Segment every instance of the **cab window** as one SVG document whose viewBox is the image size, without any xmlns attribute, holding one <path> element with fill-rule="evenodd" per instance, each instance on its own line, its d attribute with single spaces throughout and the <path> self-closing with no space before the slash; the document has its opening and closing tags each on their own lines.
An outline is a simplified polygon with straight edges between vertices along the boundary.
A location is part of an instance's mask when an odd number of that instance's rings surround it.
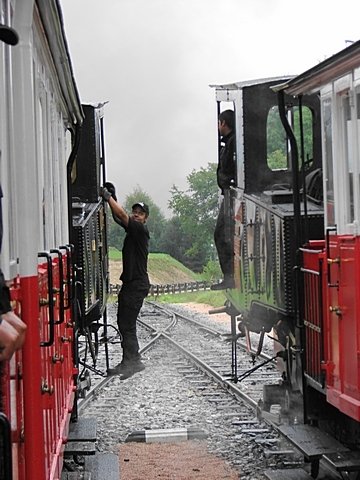
<svg viewBox="0 0 360 480">
<path fill-rule="evenodd" d="M 289 146 L 283 126 L 281 122 L 277 105 L 269 110 L 267 122 L 267 161 L 268 167 L 272 170 L 291 170 L 289 151 Z M 311 109 L 307 107 L 302 107 L 303 128 L 304 138 L 304 150 L 305 168 L 311 167 L 313 159 L 313 122 Z M 295 106 L 288 109 L 288 120 L 294 132 L 300 153 L 301 144 L 300 141 L 300 114 L 299 107 Z M 301 169 L 301 162 L 299 167 Z"/>
</svg>

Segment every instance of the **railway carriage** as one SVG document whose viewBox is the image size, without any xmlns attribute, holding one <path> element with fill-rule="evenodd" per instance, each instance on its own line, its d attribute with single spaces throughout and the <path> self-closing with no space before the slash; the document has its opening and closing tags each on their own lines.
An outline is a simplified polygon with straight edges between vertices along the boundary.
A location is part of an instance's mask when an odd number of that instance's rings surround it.
<svg viewBox="0 0 360 480">
<path fill-rule="evenodd" d="M 14 47 L 0 42 L 0 144 L 1 152 L 0 165 L 4 235 L 1 254 L 1 267 L 11 287 L 11 297 L 14 309 L 28 326 L 24 348 L 1 366 L 0 478 L 8 480 L 60 479 L 70 420 L 76 418 L 76 399 L 79 394 L 78 364 L 88 365 L 78 355 L 79 340 L 84 337 L 94 352 L 98 328 L 106 326 L 106 304 L 108 280 L 106 221 L 106 212 L 99 194 L 100 186 L 105 180 L 103 113 L 101 106 L 82 105 L 74 78 L 64 30 L 60 6 L 57 0 L 17 1 L 1 0 L 0 21 L 17 31 L 19 42 Z"/>
<path fill-rule="evenodd" d="M 254 357 L 260 353 L 266 333 L 274 338 L 283 380 L 282 384 L 265 387 L 263 401 L 258 409 L 269 412 L 274 404 L 279 405 L 290 426 L 280 428 L 312 463 L 312 476 L 317 477 L 320 458 L 324 455 L 341 472 L 358 472 L 360 468 L 359 442 L 360 426 L 360 363 L 359 284 L 360 146 L 359 118 L 360 106 L 360 41 L 342 51 L 299 76 L 251 81 L 228 85 L 215 85 L 219 112 L 230 107 L 236 113 L 237 185 L 228 192 L 228 229 L 233 240 L 234 254 L 235 288 L 226 291 L 227 301 L 224 308 L 231 316 L 233 339 L 233 379 L 237 382 L 236 343 L 239 336 L 245 336 L 250 354 Z M 327 448 L 315 446 L 316 429 L 342 442 Z M 305 449 L 312 445 L 316 455 Z M 258 340 L 254 346 L 254 333 Z"/>
<path fill-rule="evenodd" d="M 359 448 L 360 394 L 360 366 L 358 353 L 360 345 L 359 300 L 360 296 L 359 265 L 360 175 L 360 132 L 359 128 L 360 108 L 360 41 L 310 70 L 279 87 L 280 97 L 285 93 L 301 99 L 315 93 L 320 97 L 322 124 L 322 157 L 325 225 L 322 234 L 316 240 L 300 245 L 301 296 L 303 300 L 299 309 L 300 324 L 303 328 L 303 347 L 304 395 L 307 418 L 314 418 L 329 425 L 339 437 L 351 446 Z"/>
</svg>

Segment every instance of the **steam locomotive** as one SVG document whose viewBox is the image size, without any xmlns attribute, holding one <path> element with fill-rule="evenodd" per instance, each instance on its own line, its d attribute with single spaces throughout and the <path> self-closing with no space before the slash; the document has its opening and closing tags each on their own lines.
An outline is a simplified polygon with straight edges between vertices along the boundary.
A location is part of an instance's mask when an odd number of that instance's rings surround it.
<svg viewBox="0 0 360 480">
<path fill-rule="evenodd" d="M 246 337 L 249 354 L 254 358 L 262 351 L 265 335 L 273 338 L 282 378 L 281 384 L 266 386 L 259 409 L 262 415 L 270 415 L 273 407 L 279 404 L 286 424 L 279 428 L 303 453 L 312 466 L 312 476 L 317 477 L 320 460 L 325 457 L 340 472 L 358 472 L 360 468 L 359 440 L 360 436 L 360 305 L 359 253 L 360 175 L 360 41 L 355 43 L 299 76 L 271 78 L 214 86 L 219 113 L 228 108 L 235 110 L 236 136 L 237 185 L 225 193 L 228 231 L 233 241 L 235 288 L 226 290 L 227 301 L 224 308 L 231 317 L 233 345 L 232 379 L 237 382 L 236 343 L 239 337 Z"/>
<path fill-rule="evenodd" d="M 103 107 L 99 105 L 85 105 L 81 103 L 74 77 L 65 35 L 60 5 L 57 0 L 15 1 L 1 0 L 0 22 L 12 28 L 11 34 L 20 40 L 15 46 L 0 42 L 0 144 L 1 152 L 0 167 L 2 192 L 3 232 L 1 268 L 10 286 L 13 309 L 28 326 L 24 348 L 1 365 L 0 408 L 0 478 L 8 480 L 44 480 L 60 478 L 70 422 L 76 418 L 77 398 L 86 381 L 79 375 L 96 362 L 99 328 L 106 329 L 106 308 L 108 285 L 107 226 L 106 211 L 99 193 L 105 178 Z M 89 359 L 78 353 L 80 342 L 91 355 Z"/>
</svg>

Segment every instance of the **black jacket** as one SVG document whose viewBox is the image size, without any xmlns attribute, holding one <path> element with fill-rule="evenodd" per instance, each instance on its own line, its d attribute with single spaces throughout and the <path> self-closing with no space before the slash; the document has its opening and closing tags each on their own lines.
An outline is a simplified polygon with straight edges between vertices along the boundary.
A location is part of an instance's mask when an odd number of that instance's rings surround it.
<svg viewBox="0 0 360 480">
<path fill-rule="evenodd" d="M 129 222 L 127 227 L 124 227 L 127 233 L 124 242 L 122 251 L 123 263 L 123 271 L 120 278 L 124 284 L 135 283 L 140 287 L 149 288 L 149 281 L 147 269 L 149 236 L 149 233 L 146 225 L 134 220 L 130 217 Z"/>
<path fill-rule="evenodd" d="M 235 132 L 231 132 L 226 136 L 222 137 L 222 141 L 223 145 L 220 150 L 219 161 L 217 171 L 217 183 L 223 194 L 225 188 L 226 190 L 231 186 L 236 186 L 236 169 L 235 146 Z"/>
</svg>

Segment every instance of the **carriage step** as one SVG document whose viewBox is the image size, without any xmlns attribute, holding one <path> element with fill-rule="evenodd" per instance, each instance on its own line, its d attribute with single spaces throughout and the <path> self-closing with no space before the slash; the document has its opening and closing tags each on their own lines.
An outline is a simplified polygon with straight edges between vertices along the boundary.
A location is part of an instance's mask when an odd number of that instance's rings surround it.
<svg viewBox="0 0 360 480">
<path fill-rule="evenodd" d="M 298 468 L 296 469 L 270 470 L 264 472 L 265 477 L 270 480 L 313 480 L 313 478 L 303 469 Z"/>
<path fill-rule="evenodd" d="M 119 460 L 117 455 L 109 453 L 103 454 L 98 453 L 93 457 L 87 457 L 85 460 L 85 470 L 91 472 L 91 480 L 119 480 L 120 476 L 119 467 Z"/>
<path fill-rule="evenodd" d="M 334 468 L 338 471 L 351 472 L 360 471 L 360 456 L 359 452 L 353 451 L 348 451 L 346 452 L 341 452 L 330 454 L 325 455 L 324 457 L 332 466 Z"/>
<path fill-rule="evenodd" d="M 71 441 L 67 443 L 65 447 L 64 456 L 67 457 L 76 455 L 85 456 L 91 455 L 95 455 L 96 451 L 95 442 L 79 441 L 80 442 Z"/>
<path fill-rule="evenodd" d="M 95 455 L 96 451 L 95 444 L 97 436 L 97 426 L 96 419 L 84 417 L 79 419 L 78 421 L 70 424 L 69 430 L 68 441 L 65 448 L 64 455 L 66 457 L 77 455 L 81 455 L 85 456 L 90 455 Z"/>
<path fill-rule="evenodd" d="M 97 437 L 97 419 L 90 417 L 82 417 L 78 419 L 78 421 L 70 424 L 68 439 L 70 441 L 76 441 L 95 442 Z"/>
<path fill-rule="evenodd" d="M 288 439 L 305 457 L 309 461 L 319 460 L 322 456 L 337 453 L 350 451 L 350 450 L 328 434 L 311 425 L 283 425 L 278 427 L 278 431 Z"/>
</svg>

